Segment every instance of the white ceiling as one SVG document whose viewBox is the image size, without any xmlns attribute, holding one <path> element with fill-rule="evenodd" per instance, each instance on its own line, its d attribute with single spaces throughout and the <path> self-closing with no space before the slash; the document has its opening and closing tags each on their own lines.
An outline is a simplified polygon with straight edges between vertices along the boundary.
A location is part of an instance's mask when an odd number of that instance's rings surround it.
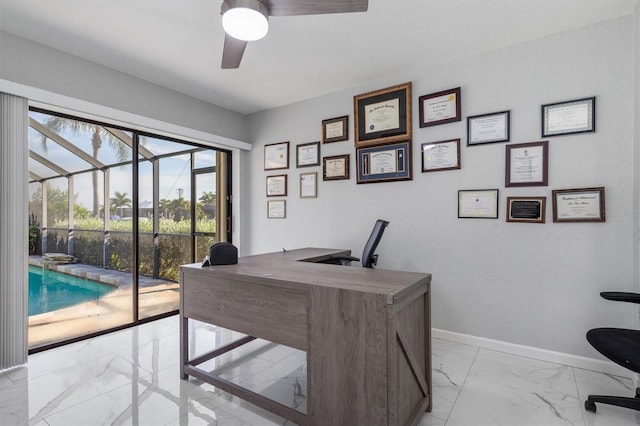
<svg viewBox="0 0 640 426">
<path fill-rule="evenodd" d="M 220 65 L 224 35 L 219 14 L 221 0 L 0 0 L 0 29 L 206 101 L 245 114 L 292 103 L 369 82 L 410 69 L 418 69 L 444 63 L 480 52 L 618 17 L 633 13 L 640 0 L 370 0 L 367 13 L 284 17 L 271 17 L 269 34 L 262 40 L 249 43 L 239 69 L 221 70 Z"/>
</svg>

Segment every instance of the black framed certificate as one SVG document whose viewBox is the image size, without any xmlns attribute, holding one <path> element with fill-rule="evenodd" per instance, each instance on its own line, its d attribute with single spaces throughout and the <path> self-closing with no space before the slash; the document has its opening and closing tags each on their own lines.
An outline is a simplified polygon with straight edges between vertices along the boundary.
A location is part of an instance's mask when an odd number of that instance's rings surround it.
<svg viewBox="0 0 640 426">
<path fill-rule="evenodd" d="M 565 135 L 580 133 L 595 132 L 595 97 L 588 98 L 542 105 L 542 111 L 541 115 L 542 119 L 542 137 Z"/>
<path fill-rule="evenodd" d="M 510 111 L 504 111 L 493 113 L 467 117 L 467 146 L 490 143 L 503 142 L 509 141 L 510 137 Z"/>
</svg>

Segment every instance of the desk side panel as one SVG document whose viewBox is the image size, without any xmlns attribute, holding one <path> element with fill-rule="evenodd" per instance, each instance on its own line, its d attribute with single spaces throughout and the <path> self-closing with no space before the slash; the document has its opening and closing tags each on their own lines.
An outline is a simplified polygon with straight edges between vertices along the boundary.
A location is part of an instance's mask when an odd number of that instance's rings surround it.
<svg viewBox="0 0 640 426">
<path fill-rule="evenodd" d="M 310 425 L 333 425 L 337 426 L 358 425 L 374 426 L 387 424 L 387 349 L 386 334 L 387 306 L 386 296 L 319 286 L 312 288 L 309 315 L 308 388 L 308 419 Z"/>
<path fill-rule="evenodd" d="M 181 289 L 183 298 L 181 315 L 198 320 L 306 351 L 307 345 L 307 319 L 308 289 L 302 286 L 298 289 L 287 286 L 279 286 L 277 282 L 273 282 L 247 277 L 218 274 L 211 270 L 203 270 L 183 269 Z"/>
</svg>

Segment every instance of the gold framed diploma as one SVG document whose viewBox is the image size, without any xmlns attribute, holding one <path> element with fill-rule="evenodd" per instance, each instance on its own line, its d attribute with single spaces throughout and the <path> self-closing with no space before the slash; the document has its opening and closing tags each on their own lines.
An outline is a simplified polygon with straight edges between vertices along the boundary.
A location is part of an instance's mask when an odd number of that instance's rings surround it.
<svg viewBox="0 0 640 426">
<path fill-rule="evenodd" d="M 507 214 L 506 222 L 512 222 L 537 223 L 545 223 L 546 197 L 531 197 L 507 197 Z"/>
<path fill-rule="evenodd" d="M 458 190 L 458 218 L 473 218 L 494 219 L 498 219 L 498 189 L 487 189 L 483 190 Z"/>
<path fill-rule="evenodd" d="M 268 200 L 267 203 L 267 218 L 286 218 L 286 200 Z"/>
<path fill-rule="evenodd" d="M 490 143 L 503 142 L 509 141 L 510 137 L 510 111 L 504 111 L 493 113 L 467 117 L 467 146 Z"/>
<path fill-rule="evenodd" d="M 449 123 L 461 120 L 461 100 L 460 95 L 461 91 L 460 87 L 447 90 L 425 95 L 419 97 L 419 104 L 420 128 Z"/>
<path fill-rule="evenodd" d="M 580 133 L 595 132 L 595 96 L 590 98 L 580 99 L 543 105 L 541 107 L 542 129 L 542 137 L 565 135 Z"/>
<path fill-rule="evenodd" d="M 412 134 L 411 119 L 411 82 L 402 84 L 383 89 L 354 96 L 355 136 L 355 147 L 376 145 L 411 139 Z"/>
<path fill-rule="evenodd" d="M 350 154 L 345 154 L 347 155 L 342 155 L 326 157 L 323 158 L 323 181 L 338 180 L 348 180 L 350 177 L 349 170 Z"/>
<path fill-rule="evenodd" d="M 267 144 L 264 148 L 264 170 L 268 170 L 289 169 L 289 142 L 279 142 L 281 143 Z"/>
<path fill-rule="evenodd" d="M 552 191 L 553 211 L 553 222 L 606 222 L 605 209 L 605 187 L 597 187 L 595 188 L 589 188 L 554 190 Z"/>
<path fill-rule="evenodd" d="M 298 168 L 316 166 L 320 166 L 320 142 L 314 142 L 310 143 L 300 144 L 296 145 L 296 167 Z"/>
<path fill-rule="evenodd" d="M 505 157 L 505 187 L 511 187 L 538 186 L 548 186 L 548 141 L 536 142 L 507 145 Z"/>
<path fill-rule="evenodd" d="M 313 172 L 309 173 L 300 173 L 300 198 L 317 198 L 317 172 Z"/>
<path fill-rule="evenodd" d="M 424 143 L 421 145 L 422 159 L 422 172 L 428 172 L 448 170 L 457 169 L 461 169 L 460 156 L 460 139 L 453 139 L 436 142 Z"/>
<path fill-rule="evenodd" d="M 322 120 L 322 143 L 330 143 L 335 142 L 344 141 L 348 140 L 348 116 L 343 116 L 330 119 Z"/>
<path fill-rule="evenodd" d="M 267 176 L 266 181 L 266 197 L 283 196 L 287 196 L 287 175 L 276 175 L 274 176 Z"/>
<path fill-rule="evenodd" d="M 405 141 L 403 142 L 380 146 L 357 148 L 357 184 L 412 179 L 411 158 L 411 141 Z"/>
</svg>

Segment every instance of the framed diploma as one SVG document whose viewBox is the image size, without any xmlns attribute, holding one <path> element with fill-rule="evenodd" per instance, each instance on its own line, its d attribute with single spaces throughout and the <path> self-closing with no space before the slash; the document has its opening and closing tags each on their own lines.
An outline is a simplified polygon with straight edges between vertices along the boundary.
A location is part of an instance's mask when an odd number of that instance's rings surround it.
<svg viewBox="0 0 640 426">
<path fill-rule="evenodd" d="M 598 187 L 594 188 L 570 189 L 552 191 L 553 211 L 553 222 L 605 222 L 605 191 L 604 187 Z"/>
<path fill-rule="evenodd" d="M 267 203 L 267 218 L 286 218 L 286 200 L 268 200 Z"/>
<path fill-rule="evenodd" d="M 498 189 L 489 189 L 485 190 L 458 190 L 458 218 L 475 218 L 498 219 Z"/>
<path fill-rule="evenodd" d="M 461 108 L 460 87 L 425 95 L 419 97 L 420 128 L 426 127 L 453 122 L 461 120 Z"/>
<path fill-rule="evenodd" d="M 278 175 L 276 176 L 267 176 L 266 181 L 266 197 L 283 196 L 287 196 L 287 175 Z"/>
<path fill-rule="evenodd" d="M 460 157 L 460 139 L 454 139 L 437 142 L 425 143 L 421 144 L 422 160 L 422 173 L 427 172 L 449 170 L 461 168 Z"/>
<path fill-rule="evenodd" d="M 300 144 L 296 145 L 296 168 L 315 166 L 320 166 L 320 142 L 311 142 L 313 143 Z"/>
<path fill-rule="evenodd" d="M 507 145 L 506 147 L 505 186 L 510 187 L 537 186 L 548 186 L 548 141 L 537 142 Z"/>
<path fill-rule="evenodd" d="M 323 181 L 338 180 L 345 180 L 350 178 L 349 170 L 350 154 L 345 155 L 333 156 L 323 158 Z"/>
<path fill-rule="evenodd" d="M 280 142 L 282 143 L 267 144 L 264 148 L 264 170 L 289 169 L 289 142 Z"/>
<path fill-rule="evenodd" d="M 542 137 L 565 135 L 579 133 L 595 132 L 595 97 L 588 98 L 556 103 L 544 105 L 541 106 L 542 128 Z"/>
<path fill-rule="evenodd" d="M 357 148 L 357 166 L 358 170 L 357 181 L 358 184 L 412 179 L 411 166 L 411 141 L 381 146 Z"/>
<path fill-rule="evenodd" d="M 313 172 L 309 173 L 300 173 L 300 198 L 317 198 L 317 172 Z"/>
<path fill-rule="evenodd" d="M 355 134 L 355 147 L 377 145 L 411 139 L 412 135 L 411 118 L 411 81 L 403 84 L 363 94 L 354 96 Z"/>
<path fill-rule="evenodd" d="M 467 117 L 467 146 L 489 143 L 504 142 L 509 141 L 510 135 L 510 111 L 504 111 L 489 114 Z"/>
<path fill-rule="evenodd" d="M 336 117 L 338 118 L 327 119 L 322 121 L 322 143 L 330 143 L 335 142 L 344 141 L 348 140 L 348 116 Z"/>
<path fill-rule="evenodd" d="M 546 197 L 507 197 L 507 215 L 506 222 L 512 222 L 537 223 L 545 223 Z"/>
</svg>

